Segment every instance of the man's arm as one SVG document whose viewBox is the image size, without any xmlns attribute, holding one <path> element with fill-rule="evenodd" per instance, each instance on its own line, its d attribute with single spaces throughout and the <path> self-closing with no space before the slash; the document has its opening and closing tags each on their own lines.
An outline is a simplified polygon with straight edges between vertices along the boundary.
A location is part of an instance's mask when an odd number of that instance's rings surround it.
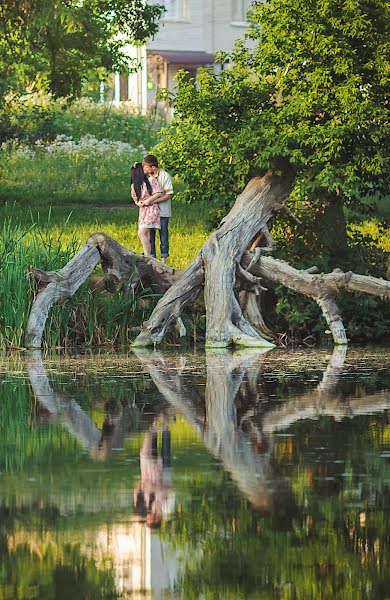
<svg viewBox="0 0 390 600">
<path fill-rule="evenodd" d="M 173 194 L 171 193 L 167 194 L 164 194 L 160 196 L 156 197 L 153 196 L 147 199 L 144 203 L 145 205 L 158 204 L 162 202 L 164 202 L 170 199 L 172 199 L 171 198 Z"/>
</svg>

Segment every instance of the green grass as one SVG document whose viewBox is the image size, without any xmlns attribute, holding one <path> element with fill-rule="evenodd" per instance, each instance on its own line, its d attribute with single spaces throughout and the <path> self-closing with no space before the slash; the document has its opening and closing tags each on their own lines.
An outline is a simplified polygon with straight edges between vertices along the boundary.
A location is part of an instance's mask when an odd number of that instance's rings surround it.
<svg viewBox="0 0 390 600">
<path fill-rule="evenodd" d="M 72 143 L 71 153 L 65 150 L 67 142 L 63 143 L 64 149 L 57 143 L 31 151 L 24 145 L 7 145 L 0 154 L 0 200 L 11 202 L 16 201 L 27 206 L 37 205 L 85 204 L 126 202 L 129 196 L 129 180 L 130 168 L 133 163 L 140 160 L 145 152 L 143 147 L 121 147 L 114 143 L 101 143 L 94 138 L 83 138 L 83 143 Z"/>
</svg>

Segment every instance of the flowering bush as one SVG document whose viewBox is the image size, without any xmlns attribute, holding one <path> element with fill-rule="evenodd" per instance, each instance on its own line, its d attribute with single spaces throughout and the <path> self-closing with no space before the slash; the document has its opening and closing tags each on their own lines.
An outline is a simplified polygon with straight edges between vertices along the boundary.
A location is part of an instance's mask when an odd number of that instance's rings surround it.
<svg viewBox="0 0 390 600">
<path fill-rule="evenodd" d="M 54 140 L 50 142 L 39 139 L 32 144 L 27 144 L 17 138 L 3 142 L 0 147 L 3 152 L 13 155 L 17 157 L 32 158 L 41 155 L 78 155 L 82 154 L 89 156 L 92 154 L 105 154 L 109 153 L 126 154 L 131 157 L 136 153 L 146 153 L 145 146 L 134 147 L 130 144 L 126 142 L 107 140 L 109 139 L 98 140 L 95 136 L 88 134 L 77 140 L 72 139 L 72 137 L 64 134 L 56 135 Z"/>
<path fill-rule="evenodd" d="M 29 143 L 34 143 L 39 140 L 52 141 L 60 135 L 68 136 L 75 140 L 79 140 L 89 135 L 101 140 L 123 141 L 137 147 L 141 144 L 150 149 L 156 142 L 156 136 L 163 123 L 162 117 L 154 115 L 140 115 L 130 103 L 122 103 L 117 106 L 110 104 L 97 104 L 88 99 L 84 98 L 72 103 L 63 98 L 55 99 L 50 95 L 42 92 L 35 92 L 17 97 L 7 97 L 6 102 L 0 105 L 0 142 L 5 140 L 16 139 Z"/>
<path fill-rule="evenodd" d="M 127 202 L 130 196 L 129 181 L 130 167 L 136 160 L 140 160 L 146 151 L 144 146 L 135 147 L 125 142 L 98 139 L 91 135 L 86 135 L 76 141 L 65 135 L 59 135 L 51 142 L 38 140 L 33 144 L 27 144 L 17 139 L 6 141 L 1 144 L 0 178 L 2 183 L 0 189 L 0 199 L 52 205 L 61 202 L 97 201 L 118 202 Z"/>
<path fill-rule="evenodd" d="M 89 201 L 126 202 L 129 198 L 129 174 L 131 164 L 140 159 L 154 145 L 161 122 L 155 118 L 136 114 L 129 104 L 117 106 L 95 104 L 89 100 L 83 99 L 69 105 L 65 99 L 55 99 L 39 92 L 14 99 L 10 98 L 7 107 L 2 109 L 5 117 L 0 126 L 0 200 L 46 203 Z"/>
</svg>

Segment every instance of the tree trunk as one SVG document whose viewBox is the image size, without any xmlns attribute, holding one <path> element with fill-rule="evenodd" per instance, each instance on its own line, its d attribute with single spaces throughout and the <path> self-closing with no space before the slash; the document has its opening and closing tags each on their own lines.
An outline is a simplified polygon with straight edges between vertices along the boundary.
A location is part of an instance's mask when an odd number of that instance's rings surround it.
<svg viewBox="0 0 390 600">
<path fill-rule="evenodd" d="M 319 245 L 328 261 L 327 264 L 328 268 L 334 268 L 338 266 L 345 269 L 349 262 L 348 258 L 349 252 L 347 230 L 343 204 L 341 197 L 324 191 L 321 197 L 321 209 L 316 219 L 316 226 Z"/>
</svg>

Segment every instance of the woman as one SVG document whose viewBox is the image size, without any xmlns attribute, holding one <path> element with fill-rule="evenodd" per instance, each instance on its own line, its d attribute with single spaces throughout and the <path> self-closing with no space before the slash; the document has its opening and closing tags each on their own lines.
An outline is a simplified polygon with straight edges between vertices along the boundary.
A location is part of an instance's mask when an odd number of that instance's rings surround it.
<svg viewBox="0 0 390 600">
<path fill-rule="evenodd" d="M 155 177 L 149 180 L 144 171 L 141 163 L 135 163 L 131 170 L 131 191 L 132 197 L 136 205 L 140 207 L 138 225 L 139 223 L 138 235 L 142 243 L 145 257 L 150 255 L 150 228 L 160 229 L 160 210 L 158 205 L 151 203 L 164 193 Z"/>
</svg>

